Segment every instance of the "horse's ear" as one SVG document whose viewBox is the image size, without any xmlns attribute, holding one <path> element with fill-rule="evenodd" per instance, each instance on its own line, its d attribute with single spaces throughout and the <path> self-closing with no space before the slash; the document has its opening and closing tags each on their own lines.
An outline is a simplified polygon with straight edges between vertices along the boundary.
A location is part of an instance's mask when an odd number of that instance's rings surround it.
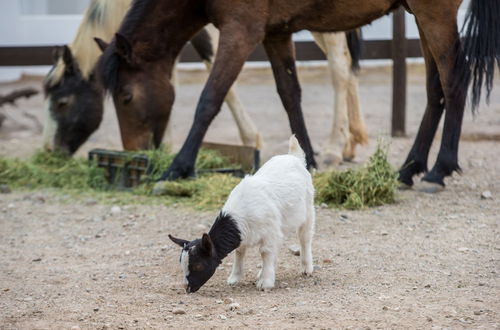
<svg viewBox="0 0 500 330">
<path fill-rule="evenodd" d="M 61 47 L 57 46 L 53 48 L 52 53 L 53 64 L 57 64 L 61 56 Z"/>
<path fill-rule="evenodd" d="M 132 64 L 132 60 L 133 56 L 132 46 L 128 39 L 124 36 L 116 32 L 115 37 L 115 48 L 116 48 L 115 52 L 130 64 Z"/>
<path fill-rule="evenodd" d="M 109 45 L 109 43 L 105 42 L 105 41 L 97 37 L 95 37 L 94 40 L 101 51 L 102 52 L 104 52 Z"/>
<path fill-rule="evenodd" d="M 70 49 L 67 45 L 64 45 L 62 51 L 62 58 L 65 65 L 65 71 L 68 73 L 75 73 L 77 67 L 74 58 Z"/>
</svg>

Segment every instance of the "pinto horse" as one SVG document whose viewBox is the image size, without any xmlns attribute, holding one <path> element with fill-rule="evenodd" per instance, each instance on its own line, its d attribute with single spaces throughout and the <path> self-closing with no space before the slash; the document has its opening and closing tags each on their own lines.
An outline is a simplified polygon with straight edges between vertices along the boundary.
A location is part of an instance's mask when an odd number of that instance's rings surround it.
<svg viewBox="0 0 500 330">
<path fill-rule="evenodd" d="M 458 170 L 458 147 L 468 85 L 473 80 L 473 106 L 478 104 L 484 79 L 490 92 L 496 63 L 500 64 L 500 31 L 493 28 L 500 14 L 499 0 L 472 0 L 464 43 L 459 38 L 456 16 L 462 0 L 358 0 L 353 6 L 353 1 L 287 0 L 216 0 L 210 1 L 188 0 L 135 0 L 115 39 L 106 50 L 99 63 L 99 71 L 106 89 L 114 91 L 119 85 L 119 78 L 124 70 L 130 71 L 145 63 L 162 62 L 165 72 L 171 75 L 175 61 L 184 44 L 208 23 L 214 24 L 220 31 L 218 52 L 212 70 L 198 103 L 194 121 L 184 145 L 162 177 L 170 180 L 193 175 L 196 156 L 208 127 L 220 109 L 225 96 L 240 72 L 246 59 L 259 43 L 263 43 L 271 63 L 279 94 L 289 118 L 291 128 L 305 152 L 308 166 L 315 167 L 316 163 L 301 109 L 301 92 L 296 70 L 292 33 L 304 29 L 316 32 L 332 32 L 350 30 L 365 25 L 402 5 L 416 17 L 427 71 L 427 107 L 416 140 L 399 174 L 400 182 L 412 186 L 414 174 L 427 172 L 423 180 L 443 186 L 445 177 Z M 428 153 L 440 119 L 446 108 L 445 119 L 440 151 L 432 171 L 427 171 Z M 167 95 L 173 96 L 173 86 L 168 86 Z"/>
<path fill-rule="evenodd" d="M 45 119 L 43 137 L 44 149 L 61 151 L 72 154 L 97 130 L 102 120 L 104 99 L 102 87 L 95 78 L 94 69 L 101 52 L 107 45 L 102 40 L 110 40 L 118 29 L 133 0 L 92 0 L 85 13 L 74 40 L 71 45 L 60 48 L 55 52 L 55 64 L 44 80 L 45 102 Z M 114 99 L 120 125 L 123 147 L 128 150 L 148 149 L 153 146 L 158 147 L 162 140 L 170 111 L 171 103 L 161 95 L 148 105 L 156 110 L 155 115 L 144 116 L 135 121 L 129 112 L 122 112 L 122 103 L 128 99 Z M 235 91 L 231 90 L 226 100 L 239 129 L 241 138 L 245 145 L 255 146 L 260 143 L 260 136 L 251 119 L 244 110 Z M 206 59 L 207 67 L 211 67 L 212 51 L 209 34 L 218 34 L 212 30 L 208 32 L 204 29 L 193 37 L 192 44 L 201 56 Z M 138 131 L 153 133 L 137 134 L 130 134 Z M 137 112 L 140 117 L 144 112 Z M 98 43 L 99 48 L 95 45 L 94 40 Z M 160 81 L 168 78 L 164 76 Z M 138 121 L 140 127 L 136 128 Z"/>
</svg>

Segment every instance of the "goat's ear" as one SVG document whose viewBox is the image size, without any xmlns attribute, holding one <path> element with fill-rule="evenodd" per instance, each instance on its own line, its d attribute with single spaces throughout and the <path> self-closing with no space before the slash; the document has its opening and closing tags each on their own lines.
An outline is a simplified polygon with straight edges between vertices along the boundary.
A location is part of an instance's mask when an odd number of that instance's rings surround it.
<svg viewBox="0 0 500 330">
<path fill-rule="evenodd" d="M 214 249 L 214 245 L 210 237 L 207 233 L 204 233 L 201 240 L 201 250 L 209 256 L 212 256 Z"/>
<path fill-rule="evenodd" d="M 116 32 L 115 37 L 115 52 L 127 62 L 132 65 L 133 51 L 132 46 L 128 39 L 124 36 Z"/>
<path fill-rule="evenodd" d="M 109 45 L 109 43 L 105 42 L 105 41 L 97 37 L 95 37 L 94 40 L 101 51 L 102 52 L 104 52 Z"/>
<path fill-rule="evenodd" d="M 73 56 L 70 48 L 66 45 L 64 45 L 62 49 L 62 58 L 65 65 L 65 71 L 70 74 L 75 74 L 77 71 L 77 65 Z"/>
<path fill-rule="evenodd" d="M 171 241 L 180 246 L 183 247 L 187 244 L 189 243 L 189 241 L 177 238 L 174 237 L 169 234 L 168 237 L 169 237 Z"/>
</svg>

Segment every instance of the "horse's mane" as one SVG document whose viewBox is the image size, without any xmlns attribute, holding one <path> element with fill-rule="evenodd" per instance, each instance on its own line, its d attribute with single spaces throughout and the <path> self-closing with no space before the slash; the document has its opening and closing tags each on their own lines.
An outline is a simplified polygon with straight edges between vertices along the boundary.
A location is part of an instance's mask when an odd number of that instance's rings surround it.
<svg viewBox="0 0 500 330">
<path fill-rule="evenodd" d="M 114 92 L 117 85 L 117 78 L 118 70 L 121 59 L 119 55 L 115 51 L 115 44 L 113 41 L 100 58 L 97 69 L 100 74 L 101 83 L 106 90 Z M 148 18 L 144 17 L 150 12 L 150 5 L 154 3 L 157 0 L 134 0 L 118 31 L 122 36 L 129 37 L 133 32 L 139 23 Z"/>
<path fill-rule="evenodd" d="M 83 78 L 88 79 L 96 64 L 101 52 L 95 43 L 94 37 L 98 37 L 108 42 L 112 39 L 114 34 L 118 29 L 123 18 L 130 7 L 132 0 L 92 0 L 85 13 L 76 35 L 73 41 L 69 46 Z M 45 79 L 45 85 L 49 87 L 53 86 L 61 80 L 64 73 L 65 65 L 60 58 Z"/>
</svg>

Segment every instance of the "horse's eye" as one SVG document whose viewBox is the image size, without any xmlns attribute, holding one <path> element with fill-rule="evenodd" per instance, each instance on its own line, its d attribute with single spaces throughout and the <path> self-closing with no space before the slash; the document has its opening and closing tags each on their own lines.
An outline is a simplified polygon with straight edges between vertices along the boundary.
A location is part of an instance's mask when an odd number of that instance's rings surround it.
<svg viewBox="0 0 500 330">
<path fill-rule="evenodd" d="M 193 270 L 196 271 L 202 271 L 203 269 L 203 265 L 201 264 L 197 264 L 193 265 Z"/>
<path fill-rule="evenodd" d="M 124 93 L 122 99 L 123 103 L 126 105 L 130 103 L 132 101 L 133 97 L 132 93 Z"/>
</svg>

